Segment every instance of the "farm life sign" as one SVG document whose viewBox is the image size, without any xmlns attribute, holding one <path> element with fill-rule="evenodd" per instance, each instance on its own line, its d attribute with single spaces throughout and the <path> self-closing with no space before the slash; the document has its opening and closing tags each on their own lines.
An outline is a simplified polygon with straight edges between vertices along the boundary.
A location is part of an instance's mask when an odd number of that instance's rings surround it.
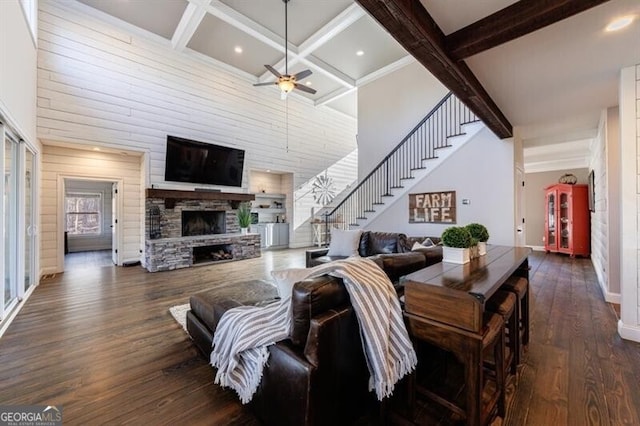
<svg viewBox="0 0 640 426">
<path fill-rule="evenodd" d="M 413 194 L 409 194 L 409 223 L 437 223 L 456 224 L 456 191 L 443 191 L 441 192 L 436 192 Z"/>
</svg>

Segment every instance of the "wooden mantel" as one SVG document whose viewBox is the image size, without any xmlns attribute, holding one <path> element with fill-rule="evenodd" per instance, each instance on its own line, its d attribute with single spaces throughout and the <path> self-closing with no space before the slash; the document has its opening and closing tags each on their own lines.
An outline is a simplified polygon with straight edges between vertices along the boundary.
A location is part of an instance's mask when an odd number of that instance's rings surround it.
<svg viewBox="0 0 640 426">
<path fill-rule="evenodd" d="M 237 203 L 245 201 L 251 201 L 255 199 L 255 194 L 239 193 L 232 193 L 212 191 L 197 191 L 175 190 L 162 189 L 146 188 L 146 198 L 160 198 L 165 199 L 165 206 L 168 208 L 174 208 L 176 200 L 223 200 L 231 202 L 233 208 L 237 208 Z"/>
</svg>

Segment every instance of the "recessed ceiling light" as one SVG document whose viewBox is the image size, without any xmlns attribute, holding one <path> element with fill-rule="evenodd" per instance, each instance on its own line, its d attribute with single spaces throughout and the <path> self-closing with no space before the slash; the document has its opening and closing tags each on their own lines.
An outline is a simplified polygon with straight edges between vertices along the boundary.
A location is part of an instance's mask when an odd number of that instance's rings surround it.
<svg viewBox="0 0 640 426">
<path fill-rule="evenodd" d="M 362 50 L 358 50 L 356 53 L 357 56 L 362 56 L 364 55 L 364 51 Z"/>
<path fill-rule="evenodd" d="M 93 147 L 93 150 L 95 151 L 99 151 L 102 150 L 98 147 Z"/>
<path fill-rule="evenodd" d="M 269 173 L 272 171 L 268 169 L 267 168 L 266 172 Z"/>
<path fill-rule="evenodd" d="M 243 52 L 243 51 L 242 47 L 238 46 L 237 45 L 234 49 L 235 52 L 239 54 Z"/>
<path fill-rule="evenodd" d="M 312 84 L 312 82 L 310 81 L 306 81 L 306 83 L 304 83 L 308 86 L 311 86 Z"/>
<path fill-rule="evenodd" d="M 631 16 L 626 16 L 618 18 L 612 21 L 611 21 L 608 26 L 607 24 L 606 31 L 610 32 L 615 31 L 622 29 L 626 27 L 632 23 L 634 19 L 634 15 L 629 15 Z"/>
</svg>

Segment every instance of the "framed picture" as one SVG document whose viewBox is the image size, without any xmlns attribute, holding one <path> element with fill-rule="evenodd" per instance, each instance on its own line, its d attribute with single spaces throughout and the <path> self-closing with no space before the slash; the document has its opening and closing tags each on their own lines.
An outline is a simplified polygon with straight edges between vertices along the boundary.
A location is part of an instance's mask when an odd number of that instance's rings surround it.
<svg viewBox="0 0 640 426">
<path fill-rule="evenodd" d="M 588 178 L 588 195 L 589 209 L 591 212 L 595 212 L 595 189 L 594 172 L 592 169 L 589 173 Z"/>
<path fill-rule="evenodd" d="M 441 191 L 439 192 L 423 193 L 409 194 L 409 223 L 435 223 L 456 224 L 456 191 Z"/>
</svg>

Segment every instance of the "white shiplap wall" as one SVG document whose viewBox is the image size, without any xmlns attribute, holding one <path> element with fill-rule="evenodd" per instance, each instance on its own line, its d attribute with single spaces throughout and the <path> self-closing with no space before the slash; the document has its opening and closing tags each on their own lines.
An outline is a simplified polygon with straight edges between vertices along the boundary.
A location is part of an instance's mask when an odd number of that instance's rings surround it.
<svg viewBox="0 0 640 426">
<path fill-rule="evenodd" d="M 143 38 L 136 32 L 113 26 L 60 4 L 44 0 L 40 7 L 38 105 L 38 133 L 42 138 L 86 144 L 91 143 L 149 153 L 150 162 L 147 183 L 168 187 L 177 187 L 163 181 L 166 134 L 246 149 L 244 189 L 247 188 L 248 169 L 273 169 L 294 174 L 294 184 L 303 182 L 320 171 L 320 166 L 339 159 L 355 148 L 356 120 L 326 107 L 315 107 L 308 99 L 292 96 L 285 102 L 281 101 L 277 92 L 268 87 L 254 88 L 251 81 L 215 68 L 190 50 L 183 53 L 172 50 L 169 41 L 155 37 Z"/>
<path fill-rule="evenodd" d="M 124 184 L 119 188 L 122 210 L 119 214 L 121 247 L 120 261 L 136 260 L 140 259 L 140 251 L 144 246 L 142 237 L 144 234 L 140 225 L 140 218 L 144 211 L 143 192 L 141 174 L 141 156 L 116 154 L 45 145 L 43 150 L 41 176 L 41 269 L 44 274 L 60 272 L 64 270 L 64 263 L 61 257 L 63 229 L 61 197 L 63 189 L 60 187 L 64 178 L 92 178 L 110 181 L 120 181 Z"/>
<path fill-rule="evenodd" d="M 609 280 L 607 266 L 609 238 L 608 228 L 607 175 L 607 159 L 606 155 L 607 139 L 607 115 L 606 110 L 603 110 L 601 116 L 596 137 L 592 139 L 590 150 L 591 155 L 589 168 L 594 172 L 594 180 L 595 186 L 594 190 L 595 196 L 594 200 L 595 212 L 591 212 L 590 216 L 591 220 L 591 260 L 600 285 L 606 300 L 612 302 L 612 295 L 609 294 Z"/>
<path fill-rule="evenodd" d="M 618 328 L 619 334 L 624 338 L 640 342 L 640 239 L 638 220 L 640 212 L 640 64 L 620 70 L 620 104 L 619 108 L 620 128 L 621 220 L 619 240 L 620 252 L 621 313 Z"/>
</svg>

